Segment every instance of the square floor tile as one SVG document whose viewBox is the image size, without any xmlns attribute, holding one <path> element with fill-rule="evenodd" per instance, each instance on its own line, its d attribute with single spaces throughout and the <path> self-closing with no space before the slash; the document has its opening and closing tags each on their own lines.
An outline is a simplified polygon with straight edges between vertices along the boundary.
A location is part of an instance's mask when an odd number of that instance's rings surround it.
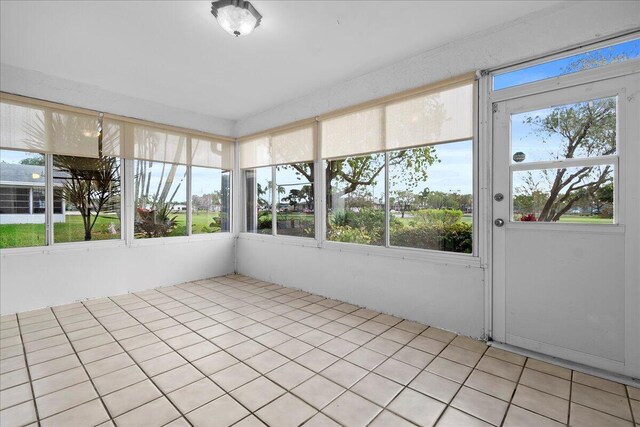
<svg viewBox="0 0 640 427">
<path fill-rule="evenodd" d="M 317 409 L 322 409 L 346 390 L 346 389 L 338 385 L 319 375 L 316 375 L 294 388 L 291 392 Z"/>
<path fill-rule="evenodd" d="M 372 350 L 362 347 L 357 349 L 345 357 L 344 359 L 361 367 L 368 370 L 373 370 L 384 361 L 387 359 L 387 356 Z"/>
<path fill-rule="evenodd" d="M 221 351 L 208 356 L 204 357 L 197 360 L 193 362 L 193 365 L 199 370 L 206 375 L 211 375 L 226 368 L 239 362 L 239 361 L 230 355 L 225 352 Z"/>
<path fill-rule="evenodd" d="M 574 382 L 571 393 L 571 401 L 593 409 L 631 421 L 632 419 L 628 398 L 580 384 Z"/>
<path fill-rule="evenodd" d="M 569 407 L 569 402 L 565 400 L 522 385 L 518 385 L 512 403 L 526 409 L 539 414 L 563 423 L 567 422 Z"/>
<path fill-rule="evenodd" d="M 310 370 L 294 362 L 288 362 L 282 366 L 273 370 L 267 374 L 267 377 L 289 391 L 290 390 L 315 374 Z"/>
<path fill-rule="evenodd" d="M 178 389 L 172 392 L 167 395 L 169 398 L 182 413 L 185 414 L 225 394 L 223 390 L 206 377 L 200 380 Z"/>
<path fill-rule="evenodd" d="M 505 401 L 510 401 L 517 384 L 502 378 L 478 370 L 474 370 L 466 381 L 464 385 Z"/>
<path fill-rule="evenodd" d="M 417 392 L 407 388 L 398 395 L 387 408 L 390 410 L 415 423 L 422 426 L 432 426 L 444 410 L 446 405 L 436 400 Z"/>
<path fill-rule="evenodd" d="M 5 426 L 24 426 L 37 421 L 35 409 L 33 401 L 30 401 L 13 406 L 4 410 L 0 411 L 0 425 Z"/>
<path fill-rule="evenodd" d="M 438 422 L 437 426 L 440 427 L 489 427 L 492 425 L 459 410 L 458 410 L 450 406 L 444 413 Z"/>
<path fill-rule="evenodd" d="M 248 359 L 244 362 L 250 366 L 255 369 L 259 372 L 263 374 L 273 370 L 278 367 L 288 362 L 288 359 L 272 350 L 268 350 Z"/>
<path fill-rule="evenodd" d="M 420 371 L 420 369 L 394 359 L 388 359 L 373 371 L 387 378 L 404 385 L 408 384 Z"/>
<path fill-rule="evenodd" d="M 317 411 L 312 407 L 290 393 L 287 393 L 256 412 L 256 416 L 263 420 L 268 426 L 289 427 L 293 427 L 298 426 L 306 420 L 310 419 Z"/>
<path fill-rule="evenodd" d="M 450 380 L 427 371 L 422 371 L 409 385 L 409 387 L 431 397 L 449 404 L 457 392 L 461 387 L 459 383 Z"/>
<path fill-rule="evenodd" d="M 351 387 L 351 391 L 370 400 L 380 406 L 385 407 L 403 388 L 403 386 L 388 379 L 374 373 L 369 373 L 355 385 Z"/>
<path fill-rule="evenodd" d="M 344 425 L 356 427 L 366 427 L 378 414 L 382 408 L 351 392 L 347 391 L 326 407 L 323 412 L 332 418 Z"/>
<path fill-rule="evenodd" d="M 158 398 L 163 394 L 149 380 L 145 380 L 105 396 L 104 395 L 103 400 L 109 411 L 112 416 L 116 417 L 128 411 Z"/>
<path fill-rule="evenodd" d="M 66 410 L 83 403 L 98 397 L 91 382 L 87 381 L 62 390 L 42 396 L 36 399 L 36 403 L 39 416 L 44 418 Z"/>
<path fill-rule="evenodd" d="M 467 387 L 463 386 L 451 403 L 452 406 L 487 422 L 494 425 L 500 425 L 508 407 L 508 403 L 496 398 Z"/>
<path fill-rule="evenodd" d="M 337 361 L 338 359 L 337 357 L 331 354 L 316 348 L 304 354 L 296 359 L 296 362 L 303 366 L 316 372 L 320 372 Z"/>
<path fill-rule="evenodd" d="M 161 426 L 170 422 L 180 417 L 180 413 L 175 408 L 166 397 L 161 397 L 128 412 L 114 419 L 115 422 L 118 427 L 143 426 Z"/>
<path fill-rule="evenodd" d="M 171 392 L 179 388 L 204 378 L 204 375 L 193 366 L 189 364 L 187 364 L 158 375 L 152 378 L 153 382 L 166 394 Z"/>
<path fill-rule="evenodd" d="M 344 360 L 340 360 L 335 363 L 321 372 L 321 375 L 346 388 L 349 388 L 366 375 L 368 371 L 351 363 Z"/>
<path fill-rule="evenodd" d="M 570 409 L 571 426 L 590 427 L 601 427 L 605 426 L 610 427 L 632 427 L 632 423 L 622 419 L 572 402 Z"/>
<path fill-rule="evenodd" d="M 422 369 L 428 365 L 435 357 L 435 356 L 431 354 L 411 347 L 405 346 L 393 355 L 392 358 L 416 367 Z"/>
<path fill-rule="evenodd" d="M 265 377 L 260 377 L 231 392 L 232 396 L 250 410 L 255 411 L 285 393 L 285 390 Z"/>
<path fill-rule="evenodd" d="M 511 405 L 508 410 L 505 420 L 504 419 L 503 427 L 560 427 L 564 425 L 535 413 L 519 407 L 515 405 Z M 583 424 L 575 424 L 582 426 Z"/>
<path fill-rule="evenodd" d="M 89 426 L 94 426 L 109 420 L 109 416 L 99 399 L 95 399 L 48 418 L 43 419 L 40 424 L 42 427 L 65 426 L 80 426 L 84 425 Z"/>
<path fill-rule="evenodd" d="M 217 372 L 209 377 L 214 381 L 214 382 L 228 392 L 229 392 L 251 381 L 260 376 L 260 373 L 259 373 L 244 363 L 241 362 Z"/>
</svg>

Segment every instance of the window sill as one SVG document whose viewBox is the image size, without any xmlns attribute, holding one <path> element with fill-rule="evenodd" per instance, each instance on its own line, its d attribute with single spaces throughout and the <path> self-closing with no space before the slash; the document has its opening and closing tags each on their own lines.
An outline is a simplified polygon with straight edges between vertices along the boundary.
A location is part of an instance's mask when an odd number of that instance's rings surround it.
<svg viewBox="0 0 640 427">
<path fill-rule="evenodd" d="M 285 245 L 285 244 L 294 246 L 318 248 L 319 244 L 318 240 L 314 238 L 310 238 L 290 236 L 263 234 L 241 232 L 238 237 L 240 239 L 254 241 L 258 241 L 270 243 L 279 243 Z"/>
<path fill-rule="evenodd" d="M 0 249 L 0 257 L 37 254 L 51 254 L 74 251 L 88 251 L 101 249 L 128 248 L 175 244 L 183 244 L 193 242 L 197 242 L 223 240 L 232 240 L 234 237 L 232 233 L 226 232 L 224 233 L 217 233 L 170 237 L 147 239 L 136 239 L 128 246 L 124 240 L 118 240 L 83 242 L 61 243 L 48 246 L 44 246 Z"/>
</svg>

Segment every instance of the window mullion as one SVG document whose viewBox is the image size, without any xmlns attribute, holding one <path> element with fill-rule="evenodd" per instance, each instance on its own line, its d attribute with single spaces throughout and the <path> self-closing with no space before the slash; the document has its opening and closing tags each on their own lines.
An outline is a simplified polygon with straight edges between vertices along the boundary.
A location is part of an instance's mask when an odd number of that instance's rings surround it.
<svg viewBox="0 0 640 427">
<path fill-rule="evenodd" d="M 53 173 L 53 154 L 46 154 L 45 157 L 45 222 L 46 244 L 51 246 L 54 242 L 54 191 L 53 184 L 54 186 Z M 61 203 L 64 203 L 64 199 L 61 197 Z"/>
<path fill-rule="evenodd" d="M 272 198 L 272 204 L 271 208 L 272 216 L 272 235 L 277 235 L 277 206 L 276 199 L 278 192 L 277 193 L 276 172 L 276 166 L 271 166 L 271 178 L 272 186 L 271 184 Z"/>
<path fill-rule="evenodd" d="M 389 185 L 389 154 L 388 150 L 385 154 L 385 168 L 384 166 L 385 174 L 385 210 L 385 247 L 390 247 L 390 208 Z"/>
</svg>

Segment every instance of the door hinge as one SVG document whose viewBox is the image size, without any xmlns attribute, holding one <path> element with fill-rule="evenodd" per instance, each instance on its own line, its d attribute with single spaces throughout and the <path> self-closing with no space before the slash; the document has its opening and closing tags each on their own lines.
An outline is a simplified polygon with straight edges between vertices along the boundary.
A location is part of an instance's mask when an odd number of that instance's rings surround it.
<svg viewBox="0 0 640 427">
<path fill-rule="evenodd" d="M 492 107 L 492 111 L 493 113 L 497 113 L 498 111 L 498 103 L 493 103 Z"/>
</svg>

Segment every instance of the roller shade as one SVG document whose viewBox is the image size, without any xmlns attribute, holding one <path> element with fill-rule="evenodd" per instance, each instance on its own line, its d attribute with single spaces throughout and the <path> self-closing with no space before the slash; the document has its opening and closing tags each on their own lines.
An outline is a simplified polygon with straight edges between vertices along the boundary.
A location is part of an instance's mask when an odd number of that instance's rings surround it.
<svg viewBox="0 0 640 427">
<path fill-rule="evenodd" d="M 246 140 L 240 143 L 240 158 L 241 168 L 253 168 L 272 165 L 304 162 L 313 161 L 315 148 L 314 139 L 314 129 L 312 124 L 285 131 Z"/>
<path fill-rule="evenodd" d="M 398 100 L 392 100 L 340 115 L 321 120 L 322 157 L 326 159 L 345 157 L 453 141 L 469 139 L 473 138 L 473 79 Z"/>
<path fill-rule="evenodd" d="M 322 158 L 328 158 L 344 157 L 351 155 L 384 151 L 383 125 L 384 107 L 375 107 L 369 109 L 358 111 L 348 114 L 325 120 L 321 122 L 322 151 Z"/>
<path fill-rule="evenodd" d="M 192 137 L 190 142 L 191 144 L 191 164 L 195 166 L 200 166 L 220 168 L 229 170 L 233 168 L 233 150 L 234 146 L 232 142 L 212 139 L 207 139 L 196 137 Z"/>
<path fill-rule="evenodd" d="M 2 100 L 0 104 L 0 148 L 12 149 L 50 154 L 90 157 L 99 157 L 98 131 L 99 121 L 97 116 L 82 114 Z"/>
<path fill-rule="evenodd" d="M 126 124 L 126 157 L 135 159 L 182 164 L 187 164 L 187 135 L 158 128 L 147 126 Z"/>
<path fill-rule="evenodd" d="M 422 145 L 469 139 L 473 138 L 473 83 L 417 97 L 387 105 L 385 113 L 386 123 L 385 149 L 392 150 L 406 148 Z"/>
</svg>

